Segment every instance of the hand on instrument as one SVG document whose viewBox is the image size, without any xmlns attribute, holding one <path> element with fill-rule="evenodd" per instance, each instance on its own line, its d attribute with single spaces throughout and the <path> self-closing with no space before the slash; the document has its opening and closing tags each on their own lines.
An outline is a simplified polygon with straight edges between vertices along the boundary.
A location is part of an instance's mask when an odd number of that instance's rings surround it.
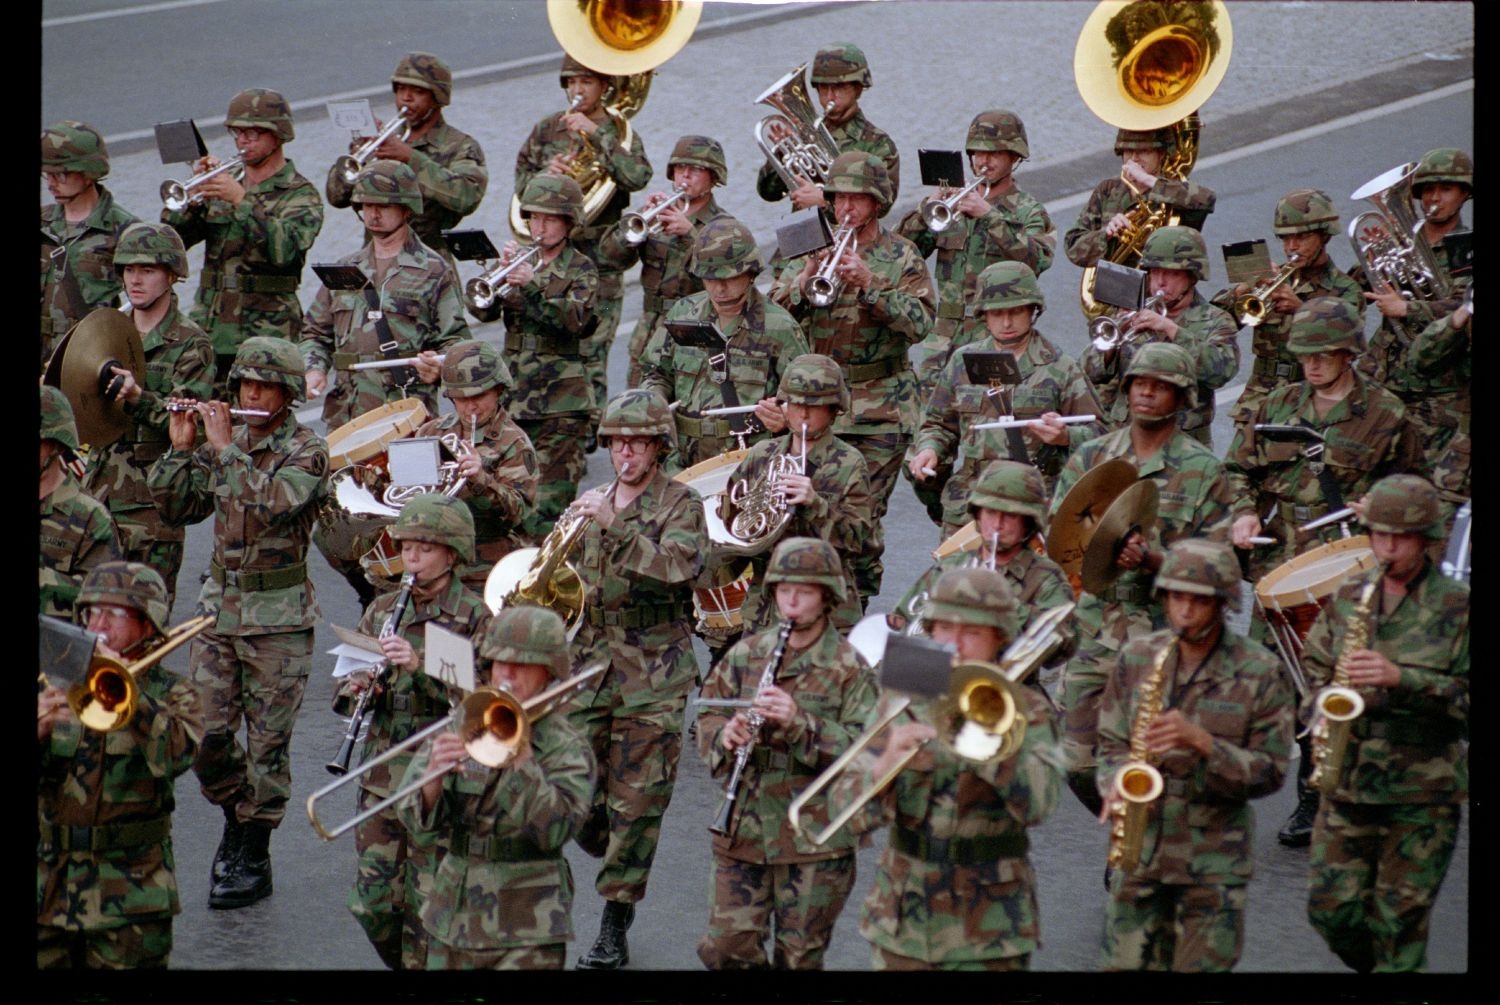
<svg viewBox="0 0 1500 1005">
<path fill-rule="evenodd" d="M 1128 215 L 1123 213 L 1116 213 L 1106 223 L 1103 230 L 1106 237 L 1113 237 L 1128 227 L 1130 223 L 1130 219 Z"/>
<path fill-rule="evenodd" d="M 468 756 L 462 736 L 450 731 L 438 733 L 434 739 L 429 757 L 429 771 L 450 771 L 462 765 Z"/>
<path fill-rule="evenodd" d="M 1401 295 L 1400 291 L 1393 286 L 1385 284 L 1377 292 L 1363 293 L 1365 299 L 1374 303 L 1384 317 L 1398 319 L 1406 317 L 1408 312 L 1408 303 Z"/>
<path fill-rule="evenodd" d="M 1400 668 L 1378 652 L 1366 648 L 1351 652 L 1347 658 L 1348 677 L 1350 684 L 1356 687 L 1369 687 L 1394 688 L 1400 684 Z"/>
<path fill-rule="evenodd" d="M 903 632 L 908 624 L 908 619 L 902 614 L 895 612 L 886 613 L 885 619 L 888 629 L 894 632 Z"/>
<path fill-rule="evenodd" d="M 597 522 L 601 529 L 608 529 L 615 521 L 615 513 L 612 501 L 608 497 L 608 486 L 601 486 L 582 493 L 573 504 L 577 512 Z"/>
<path fill-rule="evenodd" d="M 918 452 L 911 460 L 908 465 L 914 481 L 920 484 L 926 484 L 932 476 L 927 473 L 936 469 L 938 462 L 936 452 L 929 447 Z"/>
<path fill-rule="evenodd" d="M 197 408 L 198 413 L 203 419 L 205 438 L 216 453 L 228 447 L 232 440 L 231 416 L 228 404 L 220 401 L 211 401 L 207 403 L 198 403 Z"/>
<path fill-rule="evenodd" d="M 400 139 L 399 133 L 390 136 L 377 147 L 373 155 L 373 159 L 387 159 L 394 160 L 404 163 L 409 163 L 412 152 L 412 148 L 409 143 Z M 377 120 L 377 127 L 384 128 L 385 123 Z"/>
<path fill-rule="evenodd" d="M 779 117 L 769 117 L 766 126 L 767 139 L 773 144 L 777 144 L 794 135 L 792 131 L 783 119 Z"/>
<path fill-rule="evenodd" d="M 1167 316 L 1160 314 L 1153 310 L 1142 310 L 1135 313 L 1129 325 L 1129 331 L 1148 331 L 1158 335 L 1170 342 L 1175 340 L 1175 336 L 1179 331 L 1179 326 Z"/>
<path fill-rule="evenodd" d="M 561 120 L 562 126 L 569 131 L 585 135 L 590 135 L 597 131 L 598 125 L 588 116 L 579 111 L 572 111 L 563 113 Z"/>
<path fill-rule="evenodd" d="M 1067 425 L 1062 422 L 1060 413 L 1053 411 L 1048 411 L 1039 417 L 1039 423 L 1028 426 L 1023 429 L 1024 434 L 1049 445 L 1066 447 L 1069 443 L 1069 434 Z"/>
<path fill-rule="evenodd" d="M 556 176 L 564 176 L 569 175 L 574 156 L 570 153 L 560 153 L 554 155 L 549 161 L 546 168 L 546 173 Z"/>
<path fill-rule="evenodd" d="M 936 731 L 931 725 L 919 722 L 906 722 L 891 729 L 889 741 L 872 768 L 872 772 L 877 778 L 882 777 L 903 757 L 935 737 Z M 908 766 L 908 770 L 931 771 L 935 765 L 930 751 L 920 751 Z"/>
<path fill-rule="evenodd" d="M 516 265 L 506 277 L 506 283 L 518 293 L 520 287 L 531 283 L 535 276 L 532 259 Z M 507 241 L 502 256 L 502 263 L 507 265 L 516 260 L 520 252 L 520 247 L 516 241 Z"/>
<path fill-rule="evenodd" d="M 801 175 L 795 175 L 798 181 L 798 186 L 790 191 L 790 198 L 795 209 L 804 209 L 823 206 L 825 202 L 824 189 Z"/>
<path fill-rule="evenodd" d="M 220 199 L 237 208 L 245 197 L 245 187 L 233 177 L 234 171 L 226 171 L 202 181 L 195 189 L 195 193 L 200 195 L 205 199 Z"/>
<path fill-rule="evenodd" d="M 1293 315 L 1304 302 L 1301 297 L 1292 291 L 1289 283 L 1284 283 L 1271 291 L 1269 307 L 1274 311 L 1286 315 Z"/>
<path fill-rule="evenodd" d="M 811 501 L 815 494 L 811 479 L 805 475 L 799 475 L 792 473 L 787 473 L 780 478 L 779 485 L 781 490 L 784 494 L 787 502 L 794 505 L 801 505 Z"/>
<path fill-rule="evenodd" d="M 184 451 L 192 449 L 196 440 L 197 410 L 173 411 L 168 413 L 168 433 L 173 449 Z M 191 399 L 170 398 L 169 402 L 187 402 Z"/>
<path fill-rule="evenodd" d="M 1365 519 L 1365 512 L 1367 504 L 1367 497 L 1363 496 L 1360 499 L 1347 502 L 1348 507 L 1354 511 L 1355 518 L 1358 522 L 1363 523 Z"/>
<path fill-rule="evenodd" d="M 474 447 L 466 440 L 459 440 L 460 454 L 458 458 L 458 472 L 461 477 L 472 479 L 479 477 L 483 470 L 483 459 Z"/>
<path fill-rule="evenodd" d="M 754 737 L 747 716 L 743 713 L 738 712 L 726 722 L 720 733 L 720 744 L 726 751 L 733 752 L 753 741 Z"/>
<path fill-rule="evenodd" d="M 662 233 L 672 236 L 685 236 L 691 234 L 693 229 L 693 223 L 682 206 L 678 204 L 661 211 L 655 219 L 659 223 Z M 668 196 L 662 193 L 657 193 L 653 198 L 660 196 L 660 201 L 664 201 Z"/>
<path fill-rule="evenodd" d="M 956 207 L 963 215 L 976 219 L 983 216 L 993 208 L 987 198 L 977 188 L 965 194 Z"/>
<path fill-rule="evenodd" d="M 1148 750 L 1159 757 L 1175 750 L 1190 751 L 1205 758 L 1210 754 L 1213 736 L 1206 730 L 1188 720 L 1180 710 L 1174 708 L 1159 714 L 1148 726 L 1145 733 L 1145 740 Z"/>
<path fill-rule="evenodd" d="M 1138 193 L 1144 193 L 1154 186 L 1157 180 L 1157 176 L 1152 174 L 1142 167 L 1138 162 L 1132 160 L 1125 162 L 1122 168 L 1122 174 L 1128 178 L 1128 185 L 1132 186 Z"/>
<path fill-rule="evenodd" d="M 357 670 L 350 673 L 345 680 L 345 688 L 349 694 L 357 698 L 363 692 L 372 687 L 376 688 L 375 694 L 379 693 L 380 688 L 373 670 Z"/>
<path fill-rule="evenodd" d="M 875 279 L 874 273 L 857 254 L 845 254 L 834 271 L 847 287 L 864 290 L 870 288 Z"/>
<path fill-rule="evenodd" d="M 38 740 L 43 741 L 49 738 L 54 728 L 59 724 L 71 720 L 73 714 L 68 704 L 66 690 L 56 686 L 49 686 L 38 693 L 38 711 L 37 732 Z"/>
<path fill-rule="evenodd" d="M 111 400 L 134 406 L 140 402 L 142 390 L 130 370 L 113 365 L 110 370 L 113 375 L 110 386 L 113 393 L 107 395 Z"/>
<path fill-rule="evenodd" d="M 320 397 L 327 385 L 327 372 L 322 370 L 307 370 L 305 376 L 307 395 L 309 400 Z"/>
<path fill-rule="evenodd" d="M 441 376 L 441 364 L 438 359 L 437 351 L 432 350 L 423 350 L 416 355 L 413 365 L 421 381 L 428 384 L 436 384 Z"/>
<path fill-rule="evenodd" d="M 379 640 L 382 651 L 386 659 L 391 665 L 409 670 L 415 670 L 419 665 L 417 655 L 411 643 L 399 635 L 393 635 Z"/>
<path fill-rule="evenodd" d="M 753 706 L 765 720 L 781 727 L 788 726 L 798 712 L 798 706 L 789 693 L 774 685 L 769 685 L 756 695 Z"/>
<path fill-rule="evenodd" d="M 1143 535 L 1137 531 L 1131 533 L 1122 547 L 1115 563 L 1122 569 L 1128 571 L 1147 565 L 1151 553 L 1147 542 Z"/>
<path fill-rule="evenodd" d="M 1248 513 L 1234 520 L 1231 527 L 1232 543 L 1235 548 L 1246 550 L 1252 550 L 1255 546 L 1249 539 L 1260 535 L 1262 524 L 1259 518 L 1253 513 Z"/>
<path fill-rule="evenodd" d="M 783 410 L 776 398 L 768 397 L 759 400 L 756 404 L 755 410 L 752 414 L 757 418 L 767 431 L 773 434 L 779 434 L 787 429 L 787 421 Z"/>
</svg>

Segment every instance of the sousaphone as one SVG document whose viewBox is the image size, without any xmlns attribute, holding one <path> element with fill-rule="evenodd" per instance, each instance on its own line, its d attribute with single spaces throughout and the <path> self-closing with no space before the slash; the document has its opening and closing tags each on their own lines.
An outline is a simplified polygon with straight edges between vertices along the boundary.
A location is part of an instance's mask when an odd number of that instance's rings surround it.
<svg viewBox="0 0 1500 1005">
<path fill-rule="evenodd" d="M 75 325 L 60 342 L 46 368 L 44 383 L 59 388 L 68 400 L 73 411 L 80 443 L 99 448 L 112 444 L 130 428 L 131 421 L 118 401 L 105 397 L 114 379 L 113 366 L 129 370 L 138 385 L 145 386 L 146 364 L 142 339 L 130 317 L 114 308 L 102 307 L 91 312 Z"/>
</svg>

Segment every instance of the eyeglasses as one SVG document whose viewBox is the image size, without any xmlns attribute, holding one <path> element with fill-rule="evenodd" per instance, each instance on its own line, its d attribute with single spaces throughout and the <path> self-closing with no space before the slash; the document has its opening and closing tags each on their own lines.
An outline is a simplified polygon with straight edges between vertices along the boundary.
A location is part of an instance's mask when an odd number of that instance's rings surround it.
<svg viewBox="0 0 1500 1005">
<path fill-rule="evenodd" d="M 257 127 L 229 127 L 228 131 L 232 139 L 238 140 L 242 137 L 254 139 L 262 133 L 270 132 L 271 131 Z"/>
<path fill-rule="evenodd" d="M 96 615 L 103 620 L 118 621 L 131 620 L 139 616 L 139 612 L 126 607 L 110 605 L 90 605 L 83 608 L 84 622 L 92 621 Z"/>
<path fill-rule="evenodd" d="M 627 437 L 616 436 L 611 438 L 610 443 L 612 449 L 617 447 L 622 449 L 627 448 L 633 453 L 643 453 L 649 445 L 656 442 L 656 437 L 641 436 Z"/>
</svg>

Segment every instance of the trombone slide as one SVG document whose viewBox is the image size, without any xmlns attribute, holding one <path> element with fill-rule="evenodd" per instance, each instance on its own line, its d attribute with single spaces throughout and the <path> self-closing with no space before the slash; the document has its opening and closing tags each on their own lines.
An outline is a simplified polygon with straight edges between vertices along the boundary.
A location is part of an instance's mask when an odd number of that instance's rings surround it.
<svg viewBox="0 0 1500 1005">
<path fill-rule="evenodd" d="M 801 811 L 810 799 L 825 788 L 845 770 L 848 766 L 873 740 L 881 732 L 910 707 L 911 699 L 903 697 L 894 700 L 887 712 L 868 727 L 828 768 L 791 802 L 788 808 L 788 819 L 794 830 L 800 833 L 804 831 L 800 817 Z M 885 789 L 916 755 L 919 747 L 906 755 L 883 776 L 868 792 L 864 792 L 839 814 L 830 820 L 829 824 L 810 839 L 816 844 L 824 844 L 867 803 Z"/>
</svg>

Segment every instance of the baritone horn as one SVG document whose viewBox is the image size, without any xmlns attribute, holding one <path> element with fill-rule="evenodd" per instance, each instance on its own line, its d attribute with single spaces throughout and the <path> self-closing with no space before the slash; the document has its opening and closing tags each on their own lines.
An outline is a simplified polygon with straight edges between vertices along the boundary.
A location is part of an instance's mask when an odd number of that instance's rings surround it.
<svg viewBox="0 0 1500 1005">
<path fill-rule="evenodd" d="M 800 185 L 799 177 L 821 184 L 839 153 L 838 147 L 810 96 L 806 81 L 807 64 L 803 63 L 778 80 L 755 99 L 755 103 L 768 104 L 778 112 L 765 116 L 755 126 L 755 137 L 759 146 L 787 188 L 794 189 Z M 771 138 L 771 126 L 778 123 L 785 134 L 779 141 Z"/>
<path fill-rule="evenodd" d="M 1426 215 L 1419 217 L 1412 205 L 1412 181 L 1418 166 L 1415 162 L 1396 166 L 1368 182 L 1350 195 L 1352 200 L 1369 200 L 1377 209 L 1364 211 L 1349 222 L 1347 232 L 1357 257 L 1372 281 L 1391 286 L 1400 291 L 1405 299 L 1430 300 L 1451 296 L 1451 283 L 1421 232 Z"/>
<path fill-rule="evenodd" d="M 410 139 L 413 126 L 407 118 L 408 109 L 403 106 L 398 108 L 396 117 L 390 122 L 374 137 L 361 146 L 354 154 L 341 156 L 335 161 L 335 166 L 341 178 L 350 185 L 356 181 L 359 173 L 381 145 L 399 130 L 402 132 L 400 138 L 403 143 Z"/>
<path fill-rule="evenodd" d="M 182 212 L 195 198 L 194 190 L 210 179 L 227 171 L 237 170 L 243 168 L 243 157 L 237 156 L 214 168 L 194 175 L 184 182 L 169 179 L 160 185 L 159 194 L 165 208 L 172 212 Z"/>
</svg>

